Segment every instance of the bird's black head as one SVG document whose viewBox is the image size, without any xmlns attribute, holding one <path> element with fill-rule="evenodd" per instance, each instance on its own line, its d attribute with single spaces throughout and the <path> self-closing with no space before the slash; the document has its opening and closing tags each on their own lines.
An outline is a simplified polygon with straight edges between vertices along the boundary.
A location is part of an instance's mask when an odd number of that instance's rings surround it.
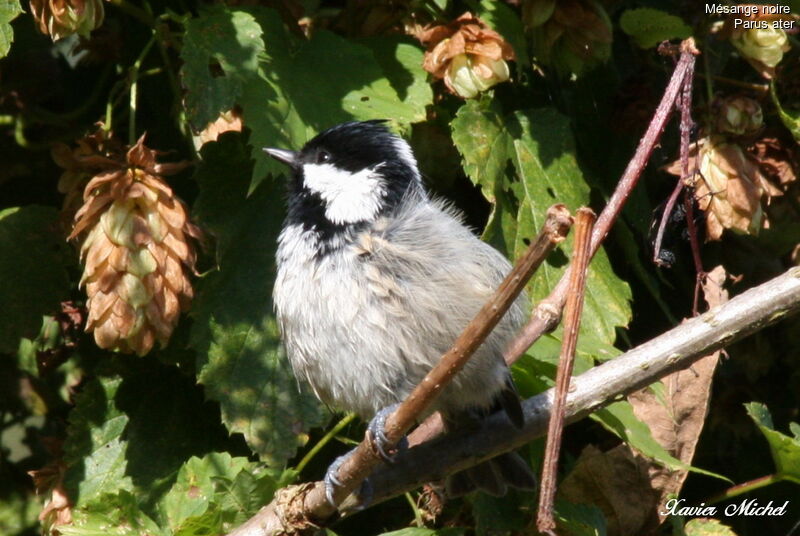
<svg viewBox="0 0 800 536">
<path fill-rule="evenodd" d="M 342 231 L 351 226 L 359 226 L 372 221 L 396 208 L 410 191 L 421 190 L 421 181 L 416 161 L 408 144 L 401 138 L 391 133 L 380 120 L 339 124 L 321 133 L 307 143 L 300 152 L 277 149 L 264 149 L 268 154 L 292 167 L 288 222 L 301 224 L 325 234 Z"/>
</svg>

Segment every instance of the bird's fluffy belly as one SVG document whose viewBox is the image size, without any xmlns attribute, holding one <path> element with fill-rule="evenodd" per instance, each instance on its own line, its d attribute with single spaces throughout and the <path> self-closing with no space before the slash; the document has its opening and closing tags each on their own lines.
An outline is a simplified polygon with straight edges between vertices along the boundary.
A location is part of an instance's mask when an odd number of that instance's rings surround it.
<svg viewBox="0 0 800 536">
<path fill-rule="evenodd" d="M 357 247 L 347 247 L 321 258 L 305 256 L 301 251 L 285 254 L 279 269 L 275 294 L 276 306 L 289 358 L 297 377 L 308 382 L 321 400 L 338 409 L 354 411 L 367 418 L 383 407 L 402 400 L 435 364 L 475 314 L 493 289 L 488 286 L 465 293 L 463 285 L 448 284 L 459 271 L 411 275 L 402 269 L 387 270 L 385 262 L 376 262 Z M 470 407 L 490 405 L 495 395 L 505 384 L 508 372 L 498 357 L 509 331 L 501 329 L 491 337 L 443 392 L 435 408 L 451 414 Z M 342 308 L 340 304 L 352 304 L 351 308 Z M 461 274 L 470 274 L 468 266 Z"/>
</svg>

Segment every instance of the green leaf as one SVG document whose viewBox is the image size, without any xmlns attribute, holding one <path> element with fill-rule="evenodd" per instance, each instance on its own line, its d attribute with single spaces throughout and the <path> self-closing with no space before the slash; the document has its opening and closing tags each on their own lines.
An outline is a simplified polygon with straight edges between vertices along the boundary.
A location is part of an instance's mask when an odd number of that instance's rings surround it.
<svg viewBox="0 0 800 536">
<path fill-rule="evenodd" d="M 276 490 L 283 484 L 280 472 L 274 469 L 256 468 L 252 471 L 243 470 L 232 480 L 220 477 L 214 477 L 216 499 L 223 514 L 223 527 L 227 533 L 237 526 L 243 523 L 253 515 L 263 506 L 271 501 Z"/>
<path fill-rule="evenodd" d="M 495 497 L 482 493 L 475 494 L 472 500 L 472 512 L 475 522 L 475 534 L 479 536 L 486 536 L 500 534 L 509 534 L 523 532 L 525 528 L 527 517 L 526 511 L 530 497 L 523 501 L 521 495 L 513 492 L 504 497 Z"/>
<path fill-rule="evenodd" d="M 530 64 L 530 60 L 528 54 L 528 46 L 525 37 L 524 28 L 519 16 L 507 4 L 491 0 L 481 0 L 477 14 L 488 26 L 500 34 L 513 48 L 516 56 L 516 60 L 521 68 Z"/>
<path fill-rule="evenodd" d="M 229 17 L 203 16 L 189 20 L 186 25 L 181 55 L 183 62 L 181 73 L 187 92 L 185 102 L 187 115 L 194 129 L 200 130 L 218 117 L 219 113 L 231 109 L 241 95 L 244 82 L 258 70 L 258 57 L 263 54 L 264 47 L 260 27 L 252 16 L 243 12 L 226 12 Z M 224 77 L 218 70 L 224 70 Z"/>
<path fill-rule="evenodd" d="M 425 108 L 432 103 L 433 91 L 427 79 L 427 73 L 422 67 L 424 56 L 424 51 L 416 41 L 408 37 L 385 35 L 380 37 L 364 38 L 357 43 L 370 49 L 392 88 L 396 93 L 408 115 L 400 124 L 417 123 L 426 119 Z M 383 118 L 396 119 L 386 114 Z"/>
<path fill-rule="evenodd" d="M 229 431 L 242 433 L 253 451 L 272 465 L 281 466 L 307 439 L 307 430 L 323 422 L 325 414 L 312 395 L 299 391 L 280 341 L 271 298 L 275 269 L 274 258 L 278 233 L 282 225 L 284 185 L 274 181 L 263 182 L 251 196 L 247 196 L 252 166 L 241 136 L 228 133 L 216 143 L 206 145 L 202 152 L 203 161 L 195 175 L 201 191 L 194 207 L 199 221 L 217 237 L 218 268 L 202 278 L 198 285 L 191 342 L 198 352 L 198 380 L 205 385 L 207 396 L 220 402 L 223 422 Z"/>
<path fill-rule="evenodd" d="M 529 351 L 518 360 L 512 367 L 515 382 L 522 398 L 528 398 L 553 387 L 561 348 L 561 340 L 550 333 L 540 339 L 535 346 L 535 351 Z M 573 375 L 578 375 L 588 370 L 594 366 L 595 356 L 579 347 L 576 352 L 573 370 Z"/>
<path fill-rule="evenodd" d="M 769 443 L 771 454 L 776 467 L 777 477 L 799 483 L 800 483 L 800 427 L 796 424 L 791 428 L 795 437 L 790 437 L 775 430 L 770 413 L 765 405 L 757 402 L 744 404 L 747 412 L 757 425 Z"/>
<path fill-rule="evenodd" d="M 780 118 L 783 123 L 790 132 L 796 141 L 800 144 L 800 110 L 795 110 L 793 114 L 783 108 L 778 98 L 774 83 L 770 83 L 770 88 L 772 100 L 776 107 Z"/>
<path fill-rule="evenodd" d="M 193 103 L 187 110 L 195 127 L 212 119 L 235 101 L 242 107 L 245 122 L 251 130 L 252 156 L 255 162 L 251 192 L 268 172 L 279 174 L 285 170 L 263 153 L 262 148 L 268 146 L 299 148 L 318 131 L 343 121 L 385 118 L 402 127 L 425 119 L 425 108 L 432 100 L 431 89 L 422 86 L 426 76 L 419 67 L 420 49 L 409 41 L 386 39 L 379 45 L 369 41 L 373 46 L 352 42 L 328 31 L 317 31 L 311 40 L 301 40 L 286 30 L 278 14 L 268 9 L 237 10 L 217 6 L 205 10 L 187 28 L 187 38 L 204 52 L 190 53 L 191 66 L 184 69 L 184 82 Z M 222 73 L 212 73 L 209 69 L 209 58 L 221 68 Z"/>
<path fill-rule="evenodd" d="M 215 489 L 213 477 L 225 477 L 232 480 L 247 467 L 251 464 L 246 458 L 240 457 L 235 458 L 226 453 L 210 453 L 202 458 L 194 457 L 190 458 L 180 469 L 176 481 L 168 493 L 164 496 L 159 505 L 159 510 L 168 527 L 174 531 L 183 526 L 186 519 L 204 515 L 214 497 Z"/>
<path fill-rule="evenodd" d="M 10 49 L 14 37 L 12 28 L 10 22 L 23 12 L 18 0 L 0 0 L 0 58 L 5 57 Z"/>
<path fill-rule="evenodd" d="M 38 517 L 42 507 L 32 491 L 27 492 L 17 488 L 13 490 L 8 488 L 14 486 L 13 482 L 7 482 L 8 485 L 3 485 L 3 499 L 0 503 L 0 534 L 9 535 L 37 534 L 41 532 Z"/>
<path fill-rule="evenodd" d="M 117 406 L 115 398 L 122 381 L 118 376 L 114 378 L 96 378 L 88 382 L 77 397 L 75 407 L 70 413 L 66 439 L 64 445 L 64 460 L 67 465 L 65 484 L 69 495 L 75 507 L 80 508 L 105 494 L 133 489 L 132 479 L 126 473 L 126 455 L 127 443 L 122 437 L 129 419 Z"/>
<path fill-rule="evenodd" d="M 729 526 L 722 524 L 719 520 L 708 518 L 699 518 L 697 519 L 692 519 L 685 525 L 683 529 L 685 536 L 736 536 L 736 534 Z"/>
<path fill-rule="evenodd" d="M 790 430 L 793 434 L 794 438 L 799 441 L 800 441 L 800 424 L 792 422 L 791 424 L 790 422 Z"/>
<path fill-rule="evenodd" d="M 0 301 L 3 305 L 0 309 L 0 352 L 16 353 L 22 337 L 34 338 L 41 328 L 43 315 L 57 311 L 61 300 L 66 299 L 70 287 L 65 266 L 69 263 L 66 244 L 57 224 L 58 212 L 52 208 L 40 206 L 28 206 L 0 210 Z"/>
<path fill-rule="evenodd" d="M 620 18 L 620 26 L 623 31 L 634 39 L 638 46 L 645 49 L 653 47 L 665 40 L 678 39 L 684 39 L 692 35 L 692 30 L 681 18 L 656 9 L 648 8 L 627 9 Z"/>
<path fill-rule="evenodd" d="M 467 529 L 456 527 L 450 527 L 438 529 L 434 529 L 423 527 L 408 527 L 399 530 L 383 533 L 379 536 L 462 536 L 467 533 Z"/>
<path fill-rule="evenodd" d="M 152 360 L 112 357 L 101 363 L 102 377 L 87 381 L 77 398 L 75 408 L 70 412 L 65 446 L 66 482 L 69 495 L 80 509 L 103 493 L 116 493 L 121 490 L 133 491 L 140 505 L 151 509 L 173 485 L 179 470 L 188 458 L 229 446 L 228 433 L 220 423 L 216 405 L 203 400 L 202 389 L 194 383 L 194 378 L 183 373 L 175 367 Z"/>
<path fill-rule="evenodd" d="M 227 532 L 223 527 L 222 511 L 217 508 L 210 508 L 201 515 L 190 517 L 174 532 L 174 536 L 210 536 L 220 534 Z"/>
<path fill-rule="evenodd" d="M 653 437 L 648 425 L 637 418 L 630 403 L 626 401 L 619 401 L 611 404 L 593 413 L 591 417 L 643 455 L 660 463 L 669 469 L 678 470 L 686 470 L 720 479 L 732 483 L 729 479 L 721 475 L 689 465 L 675 458 L 659 443 Z"/>
<path fill-rule="evenodd" d="M 140 536 L 146 534 L 152 536 L 166 536 L 170 534 L 163 530 L 139 508 L 136 499 L 130 492 L 122 491 L 115 494 L 103 494 L 97 497 L 90 503 L 74 511 L 72 524 L 66 525 L 59 525 L 58 530 L 60 534 L 67 536 Z"/>
<path fill-rule="evenodd" d="M 607 525 L 606 520 L 601 509 L 597 505 L 577 504 L 562 500 L 558 500 L 555 505 L 557 522 L 559 527 L 563 529 L 565 533 L 571 536 L 606 536 L 607 532 Z"/>
<path fill-rule="evenodd" d="M 451 125 L 454 141 L 463 158 L 467 174 L 482 190 L 484 196 L 494 207 L 484 234 L 484 239 L 512 258 L 518 258 L 527 248 L 526 241 L 533 239 L 542 225 L 547 208 L 555 203 L 563 203 L 572 211 L 589 202 L 589 189 L 575 159 L 575 148 L 568 119 L 551 108 L 518 111 L 507 115 L 476 101 L 470 101 L 461 107 Z M 588 344 L 591 338 L 610 345 L 615 341 L 615 327 L 626 326 L 631 316 L 629 301 L 631 296 L 629 287 L 613 273 L 605 253 L 601 248 L 591 263 L 588 274 L 585 306 L 581 333 Z M 568 238 L 544 263 L 527 287 L 532 300 L 539 300 L 549 293 L 563 273 L 571 251 L 572 239 Z M 591 351 L 591 346 L 579 340 L 580 347 Z"/>
</svg>

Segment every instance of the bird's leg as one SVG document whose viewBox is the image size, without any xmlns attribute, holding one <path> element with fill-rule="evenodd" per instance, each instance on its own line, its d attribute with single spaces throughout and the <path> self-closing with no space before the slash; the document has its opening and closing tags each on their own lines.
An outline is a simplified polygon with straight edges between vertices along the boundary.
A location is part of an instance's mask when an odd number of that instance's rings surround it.
<svg viewBox="0 0 800 536">
<path fill-rule="evenodd" d="M 389 463 L 393 462 L 398 452 L 405 450 L 408 446 L 408 440 L 404 436 L 394 448 L 390 445 L 385 433 L 385 426 L 387 418 L 398 408 L 399 402 L 386 407 L 377 412 L 367 427 L 368 434 L 376 451 L 385 462 Z"/>
<path fill-rule="evenodd" d="M 335 487 L 341 487 L 342 483 L 337 476 L 338 471 L 341 466 L 347 459 L 353 455 L 356 449 L 355 448 L 345 454 L 336 458 L 327 470 L 324 479 L 326 498 L 329 504 L 335 507 L 339 506 L 334 501 L 334 495 Z M 358 492 L 359 502 L 358 510 L 364 509 L 371 503 L 373 494 L 372 486 L 369 479 L 364 479 Z"/>
<path fill-rule="evenodd" d="M 376 414 L 367 426 L 367 432 L 374 449 L 385 462 L 392 463 L 399 451 L 405 450 L 408 446 L 408 441 L 405 437 L 395 446 L 390 445 L 385 433 L 385 426 L 387 418 L 396 410 L 399 404 L 393 404 L 382 409 Z M 329 467 L 324 478 L 326 498 L 331 505 L 336 506 L 333 499 L 335 487 L 343 485 L 337 476 L 339 468 L 354 453 L 354 449 L 337 458 Z M 371 482 L 367 479 L 363 482 L 358 494 L 360 501 L 360 509 L 364 508 L 371 502 L 373 492 Z"/>
</svg>

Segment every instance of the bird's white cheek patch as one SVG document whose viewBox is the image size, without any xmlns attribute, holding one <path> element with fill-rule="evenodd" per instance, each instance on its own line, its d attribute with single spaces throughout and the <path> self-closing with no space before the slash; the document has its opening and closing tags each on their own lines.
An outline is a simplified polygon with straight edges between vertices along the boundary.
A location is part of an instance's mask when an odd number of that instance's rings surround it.
<svg viewBox="0 0 800 536">
<path fill-rule="evenodd" d="M 354 173 L 339 169 L 330 164 L 305 164 L 304 169 L 304 184 L 309 190 L 318 194 L 325 203 L 325 215 L 328 220 L 337 224 L 353 223 L 372 219 L 376 216 L 380 208 L 382 195 L 384 191 L 381 185 L 381 177 L 376 168 L 367 168 L 358 172 Z"/>
</svg>

